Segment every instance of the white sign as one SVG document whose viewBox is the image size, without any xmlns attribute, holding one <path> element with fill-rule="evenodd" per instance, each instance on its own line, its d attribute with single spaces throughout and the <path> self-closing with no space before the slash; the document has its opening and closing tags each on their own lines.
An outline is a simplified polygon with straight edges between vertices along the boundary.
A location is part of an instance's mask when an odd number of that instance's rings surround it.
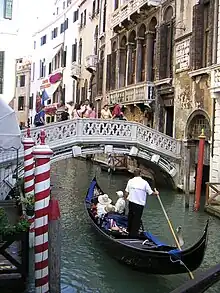
<svg viewBox="0 0 220 293">
<path fill-rule="evenodd" d="M 175 66 L 177 71 L 181 70 L 185 70 L 189 68 L 190 58 L 190 39 L 186 39 L 186 40 L 180 42 L 176 44 L 176 66 Z"/>
</svg>

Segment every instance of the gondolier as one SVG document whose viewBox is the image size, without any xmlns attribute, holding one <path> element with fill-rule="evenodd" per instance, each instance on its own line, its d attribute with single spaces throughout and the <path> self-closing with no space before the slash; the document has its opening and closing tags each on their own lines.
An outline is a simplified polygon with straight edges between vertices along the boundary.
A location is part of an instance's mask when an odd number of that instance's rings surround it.
<svg viewBox="0 0 220 293">
<path fill-rule="evenodd" d="M 159 193 L 156 189 L 153 191 L 147 181 L 142 178 L 140 169 L 136 169 L 134 172 L 134 178 L 130 179 L 127 184 L 125 191 L 125 196 L 127 196 L 127 200 L 129 201 L 128 209 L 129 207 L 128 220 L 128 228 L 127 228 L 129 235 L 130 238 L 137 238 L 141 222 L 141 219 L 143 212 L 144 207 L 146 203 L 147 195 L 158 195 Z"/>
</svg>

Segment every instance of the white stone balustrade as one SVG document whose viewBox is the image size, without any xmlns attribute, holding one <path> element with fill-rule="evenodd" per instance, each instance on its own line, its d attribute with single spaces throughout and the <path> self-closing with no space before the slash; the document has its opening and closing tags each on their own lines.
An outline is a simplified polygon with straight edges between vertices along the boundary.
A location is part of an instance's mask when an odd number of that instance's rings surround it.
<svg viewBox="0 0 220 293">
<path fill-rule="evenodd" d="M 81 74 L 81 65 L 76 62 L 72 62 L 71 69 L 71 76 L 77 76 L 75 77 L 79 78 Z"/>
<path fill-rule="evenodd" d="M 127 87 L 120 90 L 113 91 L 109 93 L 109 103 L 110 105 L 114 105 L 116 103 L 120 103 L 124 105 L 128 104 L 139 103 L 147 103 L 151 102 L 155 99 L 154 92 L 154 84 L 152 83 L 143 83 L 141 84 L 137 84 L 130 86 Z"/>
<path fill-rule="evenodd" d="M 126 19 L 128 18 L 129 19 L 131 15 L 137 11 L 146 4 L 149 6 L 157 6 L 161 4 L 162 0 L 125 0 L 119 8 L 112 13 L 111 20 L 112 27 L 114 27 L 118 25 Z"/>
<path fill-rule="evenodd" d="M 87 56 L 85 61 L 86 61 L 85 67 L 87 68 L 91 68 L 92 70 L 96 70 L 97 60 L 97 55 L 90 55 L 88 56 Z"/>
<path fill-rule="evenodd" d="M 211 71 L 211 91 L 214 93 L 220 93 L 220 64 L 219 67 L 213 68 Z"/>
</svg>

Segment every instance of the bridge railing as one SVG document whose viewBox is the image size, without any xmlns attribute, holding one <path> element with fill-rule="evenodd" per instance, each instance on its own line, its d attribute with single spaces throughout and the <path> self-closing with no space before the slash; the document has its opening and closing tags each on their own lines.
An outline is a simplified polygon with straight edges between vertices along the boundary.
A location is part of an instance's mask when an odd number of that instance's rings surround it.
<svg viewBox="0 0 220 293">
<path fill-rule="evenodd" d="M 126 145 L 124 146 L 135 145 L 143 149 L 147 149 L 164 156 L 175 159 L 179 159 L 181 152 L 181 142 L 175 139 L 157 131 L 151 128 L 135 122 L 130 122 L 118 120 L 83 119 L 75 119 L 73 120 L 69 120 L 56 123 L 52 123 L 44 126 L 31 129 L 31 135 L 37 144 L 39 143 L 41 130 L 44 129 L 46 132 L 46 143 L 54 150 L 60 149 L 76 145 L 96 145 L 103 144 Z M 23 157 L 23 150 L 22 147 L 19 151 L 19 158 Z M 23 131 L 21 136 L 25 136 L 25 131 Z M 0 163 L 2 158 L 0 156 Z"/>
</svg>

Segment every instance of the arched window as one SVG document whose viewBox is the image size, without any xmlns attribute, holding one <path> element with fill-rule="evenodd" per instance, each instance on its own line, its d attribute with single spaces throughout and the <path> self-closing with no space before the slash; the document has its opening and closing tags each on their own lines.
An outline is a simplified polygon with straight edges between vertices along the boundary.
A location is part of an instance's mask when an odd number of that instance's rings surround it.
<svg viewBox="0 0 220 293">
<path fill-rule="evenodd" d="M 127 82 L 128 84 L 132 84 L 135 83 L 135 79 L 136 63 L 136 35 L 135 31 L 132 31 L 130 34 L 128 41 L 128 61 L 127 59 L 128 65 L 128 78 Z"/>
<path fill-rule="evenodd" d="M 138 38 L 139 46 L 137 47 L 140 52 L 138 52 L 138 58 L 140 58 L 140 64 L 137 69 L 137 71 L 139 71 L 140 69 L 141 72 L 137 72 L 136 80 L 137 82 L 144 81 L 145 81 L 146 72 L 146 41 L 145 36 L 146 32 L 146 28 L 144 24 L 143 23 L 139 29 L 138 34 Z"/>
<path fill-rule="evenodd" d="M 148 54 L 147 58 L 148 62 L 147 67 L 147 81 L 154 81 L 155 76 L 156 58 L 156 29 L 157 21 L 155 17 L 153 17 L 150 22 L 149 24 L 149 28 L 148 33 L 146 36 L 147 40 L 147 54 Z"/>
<path fill-rule="evenodd" d="M 79 52 L 78 61 L 81 66 L 82 60 L 82 40 L 80 37 L 79 46 Z"/>
<path fill-rule="evenodd" d="M 97 55 L 98 51 L 98 24 L 95 29 L 94 38 L 94 55 Z"/>
<path fill-rule="evenodd" d="M 99 66 L 98 74 L 97 87 L 98 94 L 101 95 L 103 90 L 103 81 L 104 65 L 104 52 L 103 49 L 100 53 Z"/>
<path fill-rule="evenodd" d="M 116 67 L 117 51 L 117 44 L 115 41 L 112 46 L 111 63 L 111 87 L 110 87 L 113 91 L 116 87 Z"/>
<path fill-rule="evenodd" d="M 119 87 L 124 87 L 126 82 L 126 76 L 127 58 L 127 40 L 125 36 L 124 36 L 121 41 L 120 44 L 120 55 L 119 72 Z"/>
<path fill-rule="evenodd" d="M 189 123 L 187 131 L 187 139 L 199 140 L 198 139 L 200 138 L 198 138 L 201 134 L 202 133 L 202 129 L 204 129 L 204 132 L 207 140 L 210 139 L 211 133 L 209 122 L 205 116 L 201 113 L 196 114 Z"/>
</svg>

